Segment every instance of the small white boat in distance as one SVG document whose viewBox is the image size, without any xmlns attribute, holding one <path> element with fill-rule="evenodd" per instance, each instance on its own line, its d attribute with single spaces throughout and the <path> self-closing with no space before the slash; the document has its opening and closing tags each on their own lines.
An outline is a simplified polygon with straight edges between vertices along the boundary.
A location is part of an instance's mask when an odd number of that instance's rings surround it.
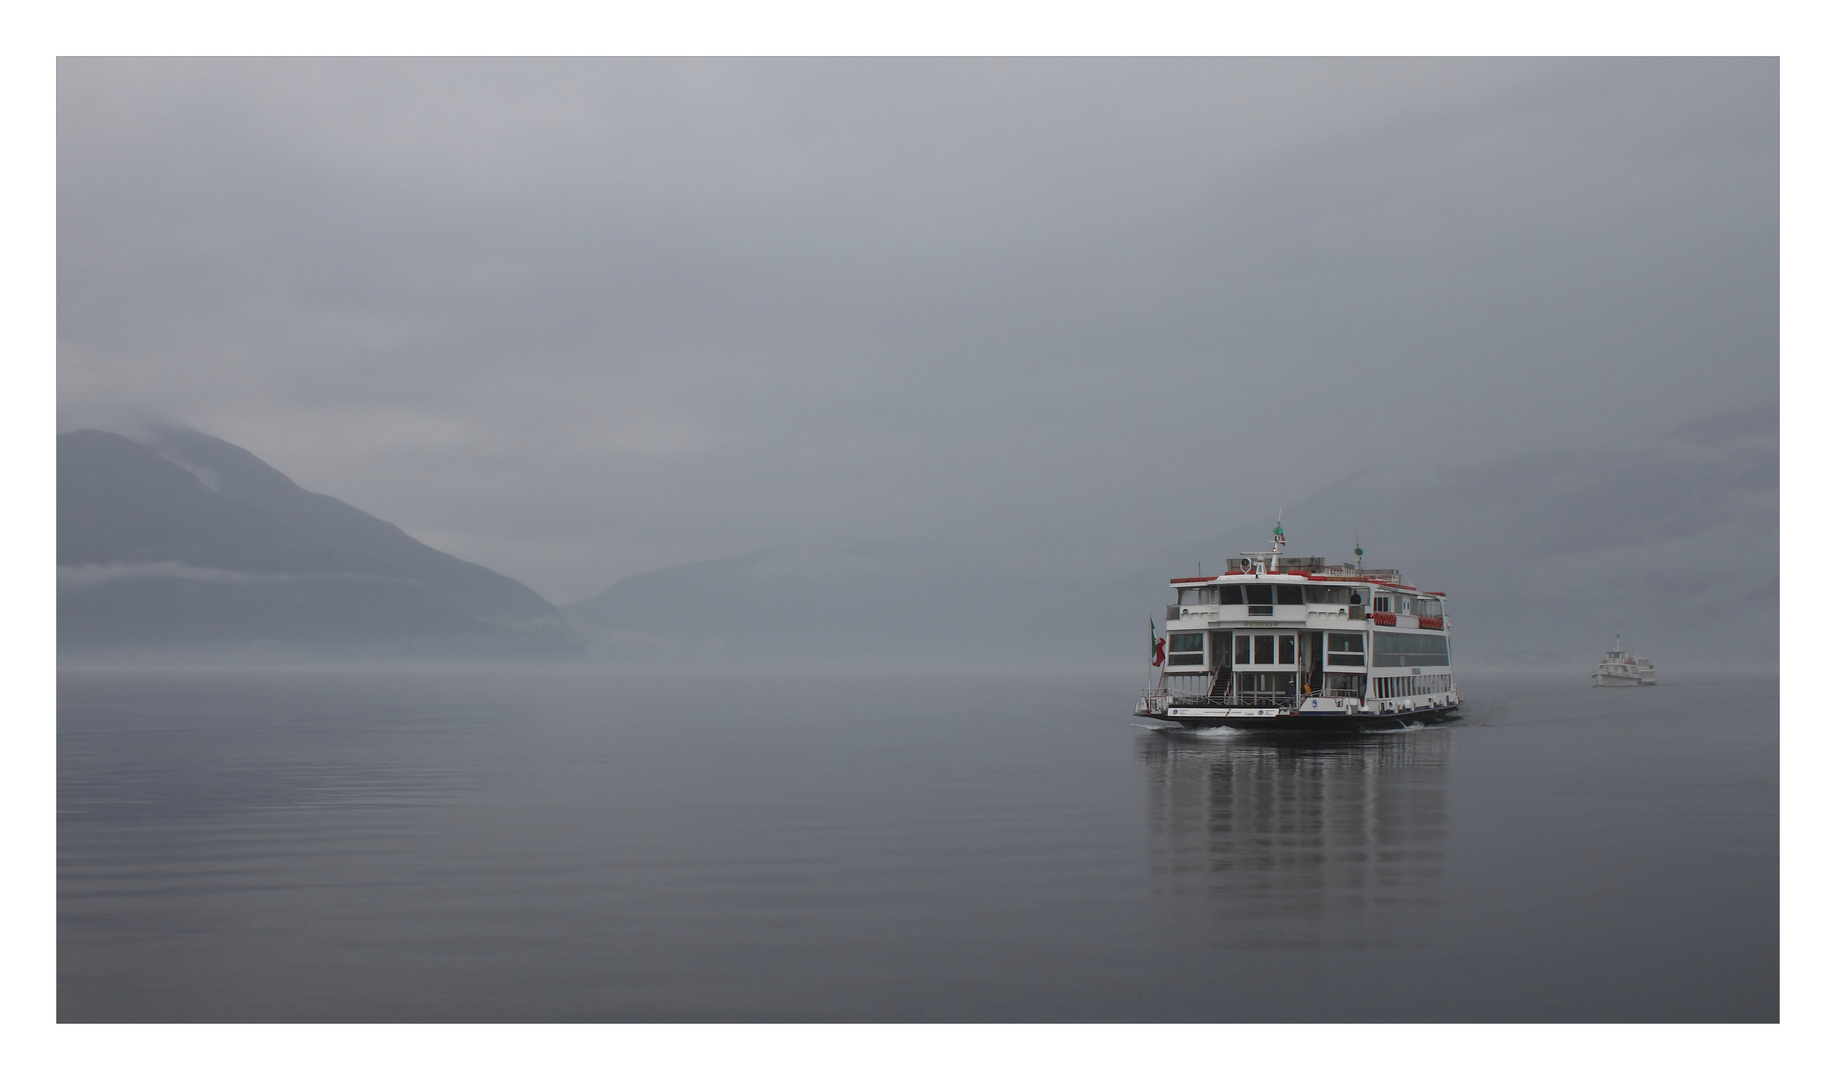
<svg viewBox="0 0 1836 1080">
<path fill-rule="evenodd" d="M 1616 632 L 1614 649 L 1608 651 L 1597 667 L 1593 677 L 1594 685 L 1598 687 L 1625 686 L 1646 686 L 1655 685 L 1654 667 L 1650 660 L 1627 653 L 1620 646 L 1620 635 Z"/>
</svg>

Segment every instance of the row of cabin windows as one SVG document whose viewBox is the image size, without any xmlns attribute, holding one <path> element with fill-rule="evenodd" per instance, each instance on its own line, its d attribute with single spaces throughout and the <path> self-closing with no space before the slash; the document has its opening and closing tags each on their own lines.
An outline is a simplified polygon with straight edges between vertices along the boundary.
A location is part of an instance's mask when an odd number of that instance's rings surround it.
<svg viewBox="0 0 1836 1080">
<path fill-rule="evenodd" d="M 1449 639 L 1439 634 L 1416 634 L 1396 632 L 1376 632 L 1373 638 L 1373 667 L 1422 667 L 1450 665 Z"/>
<path fill-rule="evenodd" d="M 1296 655 L 1296 640 L 1293 634 L 1270 635 L 1234 635 L 1234 665 L 1241 666 L 1256 664 L 1294 664 Z M 1169 635 L 1169 666 L 1204 666 L 1204 635 L 1197 633 L 1177 633 Z"/>
<path fill-rule="evenodd" d="M 1220 648 L 1224 638 L 1231 638 L 1230 653 L 1234 666 L 1281 664 L 1291 665 L 1297 662 L 1296 634 L 1219 634 Z M 1330 633 L 1325 635 L 1327 654 L 1326 663 L 1330 666 L 1364 667 L 1364 635 L 1356 633 Z M 1176 667 L 1205 666 L 1204 633 L 1172 633 L 1168 640 L 1168 665 Z"/>
<path fill-rule="evenodd" d="M 1363 605 L 1367 598 L 1366 590 L 1345 586 L 1251 583 L 1178 588 L 1179 606 L 1216 605 L 1266 607 L 1278 605 L 1324 604 L 1350 607 Z M 1442 615 L 1442 601 L 1437 597 L 1400 595 L 1379 592 L 1370 599 L 1374 610 L 1435 617 Z"/>
<path fill-rule="evenodd" d="M 1451 692 L 1452 686 L 1452 676 L 1447 674 L 1377 678 L 1374 682 L 1377 697 L 1382 698 L 1410 697 Z"/>
<path fill-rule="evenodd" d="M 1179 604 L 1183 606 L 1220 604 L 1227 605 L 1299 605 L 1306 602 L 1302 585 L 1253 583 L 1246 585 L 1231 585 L 1192 587 L 1183 587 L 1178 590 Z"/>
<path fill-rule="evenodd" d="M 1238 694 L 1246 696 L 1271 695 L 1278 697 L 1294 697 L 1297 678 L 1293 672 L 1245 672 L 1234 676 L 1235 689 Z"/>
<path fill-rule="evenodd" d="M 1443 667 L 1451 665 L 1448 639 L 1442 635 L 1376 631 L 1372 636 L 1372 667 Z M 1296 662 L 1296 634 L 1217 634 L 1219 650 L 1227 648 L 1234 666 L 1279 664 L 1288 666 Z M 1365 634 L 1331 632 L 1323 634 L 1328 667 L 1365 667 Z M 1174 633 L 1169 635 L 1167 663 L 1175 667 L 1205 666 L 1205 633 Z M 1221 667 L 1224 653 L 1215 658 Z"/>
<path fill-rule="evenodd" d="M 1399 613 L 1438 618 L 1443 614 L 1442 600 L 1431 596 L 1397 596 L 1397 609 Z"/>
</svg>

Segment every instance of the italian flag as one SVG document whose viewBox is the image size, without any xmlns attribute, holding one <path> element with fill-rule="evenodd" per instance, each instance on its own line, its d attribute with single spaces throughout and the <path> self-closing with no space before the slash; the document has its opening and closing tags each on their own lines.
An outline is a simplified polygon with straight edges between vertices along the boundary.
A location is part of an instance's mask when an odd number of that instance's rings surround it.
<svg viewBox="0 0 1836 1080">
<path fill-rule="evenodd" d="M 1160 668 L 1165 658 L 1164 647 L 1166 641 L 1158 636 L 1151 615 L 1150 617 L 1150 644 L 1151 666 Z"/>
</svg>

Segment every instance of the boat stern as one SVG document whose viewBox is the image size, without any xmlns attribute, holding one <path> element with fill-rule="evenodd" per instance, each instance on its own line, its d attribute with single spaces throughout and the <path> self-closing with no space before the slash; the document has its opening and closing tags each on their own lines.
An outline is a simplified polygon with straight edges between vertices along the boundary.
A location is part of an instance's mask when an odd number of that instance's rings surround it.
<svg viewBox="0 0 1836 1080">
<path fill-rule="evenodd" d="M 1133 716 L 1165 720 L 1172 701 L 1171 695 L 1159 690 L 1148 690 L 1138 699 Z"/>
</svg>

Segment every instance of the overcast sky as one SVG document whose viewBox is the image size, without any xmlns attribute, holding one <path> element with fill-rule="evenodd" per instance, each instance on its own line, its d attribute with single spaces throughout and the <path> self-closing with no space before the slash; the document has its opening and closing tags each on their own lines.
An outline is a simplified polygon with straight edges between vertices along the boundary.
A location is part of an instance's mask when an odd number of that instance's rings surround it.
<svg viewBox="0 0 1836 1080">
<path fill-rule="evenodd" d="M 1690 417 L 1776 398 L 1778 390 L 1778 65 L 1764 61 L 1356 62 L 61 61 L 59 65 L 59 426 L 112 425 L 145 410 L 242 444 L 291 476 L 567 603 L 637 571 L 808 541 L 1090 573 L 1121 554 L 1259 518 L 1369 464 L 1425 454 L 1461 460 L 1655 435 Z"/>
</svg>

